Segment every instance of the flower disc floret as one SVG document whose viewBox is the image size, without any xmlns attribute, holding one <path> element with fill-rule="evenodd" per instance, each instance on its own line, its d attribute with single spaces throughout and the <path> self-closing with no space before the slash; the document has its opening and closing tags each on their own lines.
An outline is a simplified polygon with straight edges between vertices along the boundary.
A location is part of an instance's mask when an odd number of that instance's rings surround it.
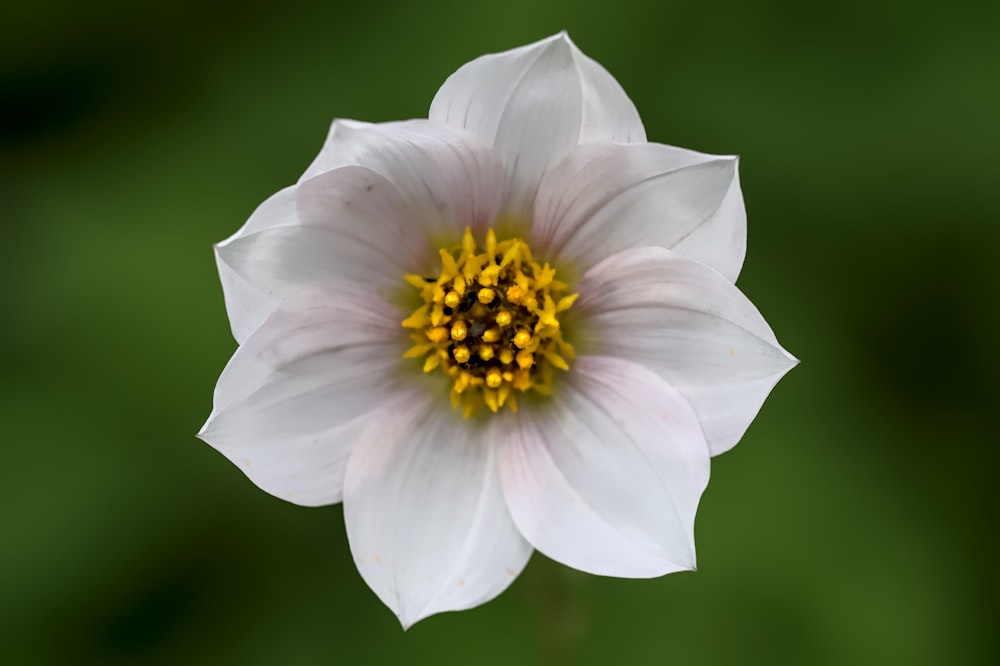
<svg viewBox="0 0 1000 666">
<path fill-rule="evenodd" d="M 544 395 L 551 394 L 554 369 L 569 370 L 567 359 L 574 358 L 574 349 L 564 338 L 558 315 L 572 306 L 577 294 L 569 294 L 568 286 L 555 278 L 556 269 L 533 260 L 529 245 L 519 238 L 498 241 L 493 228 L 487 231 L 484 246 L 479 246 L 468 227 L 459 246 L 440 249 L 441 269 L 437 277 L 405 276 L 405 280 L 419 291 L 422 303 L 401 325 L 413 330 L 411 337 L 414 343 L 404 356 L 424 359 L 424 371 L 429 373 L 439 369 L 452 381 L 451 400 L 454 408 L 460 408 L 466 417 L 471 417 L 485 404 L 493 413 L 505 406 L 518 411 L 514 391 L 534 391 Z"/>
</svg>

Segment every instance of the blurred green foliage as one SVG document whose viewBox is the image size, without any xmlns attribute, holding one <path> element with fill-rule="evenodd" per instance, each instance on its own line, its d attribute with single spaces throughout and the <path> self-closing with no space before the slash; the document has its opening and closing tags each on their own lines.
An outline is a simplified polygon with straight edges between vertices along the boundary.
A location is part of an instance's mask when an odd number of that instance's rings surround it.
<svg viewBox="0 0 1000 666">
<path fill-rule="evenodd" d="M 991 485 L 996 462 L 998 243 L 999 11 L 994 3 L 853 2 L 813 6 L 799 3 L 583 2 L 268 3 L 252 0 L 240 4 L 49 0 L 6 4 L 0 12 L 0 216 L 3 231 L 2 424 L 0 591 L 0 645 L 10 663 L 499 664 L 556 662 L 559 636 L 575 643 L 582 664 L 997 664 L 996 492 Z M 739 447 L 716 460 L 698 520 L 699 572 L 644 582 L 588 577 L 536 558 L 502 597 L 477 610 L 432 617 L 405 633 L 359 578 L 349 556 L 340 507 L 301 509 L 265 495 L 194 435 L 209 411 L 213 384 L 233 349 L 210 247 L 236 230 L 260 200 L 295 180 L 318 149 L 333 116 L 383 120 L 423 116 L 437 87 L 452 70 L 475 56 L 533 41 L 563 28 L 620 80 L 642 113 L 650 139 L 716 153 L 739 153 L 750 228 L 749 254 L 740 284 L 802 364 L 780 383 Z"/>
</svg>

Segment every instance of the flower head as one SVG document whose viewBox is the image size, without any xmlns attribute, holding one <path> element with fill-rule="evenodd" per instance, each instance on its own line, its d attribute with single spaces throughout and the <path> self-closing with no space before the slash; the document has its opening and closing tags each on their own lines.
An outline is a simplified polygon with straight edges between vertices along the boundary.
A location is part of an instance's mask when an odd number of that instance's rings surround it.
<svg viewBox="0 0 1000 666">
<path fill-rule="evenodd" d="M 350 548 L 362 577 L 405 626 L 434 613 L 477 606 L 499 594 L 522 570 L 534 549 L 579 570 L 610 576 L 650 577 L 695 567 L 693 525 L 697 504 L 708 480 L 709 458 L 736 445 L 775 383 L 794 363 L 756 309 L 734 285 L 745 254 L 745 217 L 735 160 L 648 142 L 636 109 L 614 78 L 561 34 L 524 47 L 475 59 L 449 77 L 431 103 L 429 119 L 377 124 L 336 120 L 318 157 L 298 182 L 265 201 L 238 232 L 215 248 L 237 350 L 219 380 L 210 417 L 200 434 L 262 489 L 303 506 L 343 502 Z"/>
</svg>

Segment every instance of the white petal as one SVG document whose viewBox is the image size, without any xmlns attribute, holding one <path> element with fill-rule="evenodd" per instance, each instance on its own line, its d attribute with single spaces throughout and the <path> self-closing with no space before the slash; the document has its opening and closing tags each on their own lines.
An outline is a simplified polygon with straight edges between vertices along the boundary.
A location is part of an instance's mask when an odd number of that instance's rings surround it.
<svg viewBox="0 0 1000 666">
<path fill-rule="evenodd" d="M 383 124 L 360 121 L 351 119 L 337 118 L 332 121 L 323 145 L 315 158 L 299 179 L 300 182 L 314 177 L 322 173 L 346 166 L 365 166 L 372 169 L 371 165 L 364 162 L 379 153 L 371 148 L 369 142 L 363 141 L 364 137 L 382 137 L 387 132 L 392 134 L 393 127 L 405 132 L 407 123 L 395 121 Z M 357 137 L 363 138 L 358 142 Z M 375 168 L 376 173 L 380 169 Z"/>
<path fill-rule="evenodd" d="M 391 289 L 400 285 L 402 276 L 436 266 L 436 247 L 458 241 L 466 226 L 481 234 L 495 218 L 503 200 L 504 178 L 500 163 L 477 137 L 462 130 L 427 121 L 412 121 L 374 125 L 348 121 L 335 121 L 324 149 L 297 186 L 289 187 L 265 201 L 237 233 L 217 246 L 217 257 L 234 335 L 241 342 L 291 291 L 303 285 L 328 284 L 348 279 Z M 323 230 L 302 231 L 303 226 L 316 226 Z"/>
<path fill-rule="evenodd" d="M 483 232 L 496 216 L 504 193 L 504 175 L 500 163 L 487 144 L 469 131 L 426 120 L 416 120 L 375 124 L 338 119 L 333 122 L 324 147 L 302 177 L 301 182 L 327 171 L 353 165 L 369 168 L 396 186 L 410 209 L 410 215 L 431 232 L 457 237 L 468 226 L 475 232 Z"/>
<path fill-rule="evenodd" d="M 503 500 L 492 450 L 477 428 L 437 400 L 438 396 L 426 396 L 403 403 L 390 418 L 373 423 L 349 458 L 344 495 L 345 520 L 354 560 L 365 581 L 406 627 L 434 613 L 471 608 L 492 599 L 509 585 L 528 561 L 532 551 L 513 524 Z"/>
<path fill-rule="evenodd" d="M 747 235 L 746 212 L 738 174 L 738 164 L 735 164 L 732 182 L 716 212 L 702 223 L 692 232 L 672 246 L 673 250 L 707 264 L 727 278 L 730 282 L 735 283 L 742 268 L 745 257 L 747 244 Z"/>
<path fill-rule="evenodd" d="M 483 56 L 463 66 L 448 78 L 432 101 L 429 119 L 468 129 L 496 148 L 507 169 L 511 191 L 510 212 L 517 214 L 527 213 L 540 176 L 548 166 L 557 162 L 577 143 L 595 141 L 642 142 L 645 134 L 636 109 L 620 86 L 605 69 L 579 51 L 564 32 L 530 45 L 502 53 Z"/>
<path fill-rule="evenodd" d="M 733 157 L 713 156 L 659 144 L 601 145 L 581 146 L 544 177 L 535 206 L 532 245 L 549 258 L 583 270 L 612 253 L 643 245 L 672 248 L 713 267 L 733 282 L 739 274 L 746 248 L 746 217 L 737 175 L 737 160 Z"/>
<path fill-rule="evenodd" d="M 623 577 L 651 577 L 695 567 L 693 528 L 697 504 L 709 478 L 709 452 L 695 415 L 688 403 L 658 375 L 629 361 L 604 357 L 580 356 L 554 398 L 539 405 L 528 405 L 513 419 L 499 459 L 504 496 L 517 526 L 533 546 L 549 557 L 585 572 Z"/>
<path fill-rule="evenodd" d="M 342 289 L 304 291 L 294 296 L 260 325 L 236 352 L 218 380 L 212 413 L 199 435 L 241 468 L 255 484 L 272 494 L 305 506 L 340 502 L 345 463 L 368 414 L 391 399 L 399 384 L 398 370 L 402 364 L 406 338 L 399 324 L 400 314 L 382 302 Z"/>
<path fill-rule="evenodd" d="M 229 239 L 215 246 L 215 257 L 223 289 L 225 302 L 234 338 L 239 342 L 243 342 L 265 317 L 280 305 L 281 299 L 277 296 L 271 295 L 248 281 L 229 265 L 220 251 L 223 246 L 237 238 L 269 227 L 297 224 L 298 218 L 294 186 L 280 191 L 265 201 L 258 207 L 240 230 Z"/>
<path fill-rule="evenodd" d="M 640 248 L 613 255 L 590 270 L 577 287 L 581 296 L 571 312 L 587 322 L 574 340 L 582 349 L 593 349 L 605 354 L 630 359 L 654 370 L 679 390 L 693 404 L 714 456 L 735 445 L 754 418 L 772 387 L 797 361 L 781 348 L 769 326 L 751 302 L 725 277 L 702 264 L 662 248 Z"/>
<path fill-rule="evenodd" d="M 241 342 L 289 295 L 304 287 L 352 283 L 368 285 L 374 295 L 386 296 L 403 283 L 402 276 L 431 265 L 434 255 L 426 230 L 415 224 L 407 205 L 394 186 L 376 173 L 362 167 L 345 167 L 316 177 L 280 192 L 264 203 L 239 232 L 215 247 L 234 336 Z"/>
</svg>

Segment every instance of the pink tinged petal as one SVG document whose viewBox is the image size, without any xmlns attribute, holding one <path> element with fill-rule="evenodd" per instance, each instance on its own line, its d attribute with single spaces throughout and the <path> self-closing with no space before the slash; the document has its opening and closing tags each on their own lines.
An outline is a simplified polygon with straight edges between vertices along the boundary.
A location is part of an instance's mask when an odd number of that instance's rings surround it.
<svg viewBox="0 0 1000 666">
<path fill-rule="evenodd" d="M 234 335 L 240 343 L 284 300 L 303 287 L 350 284 L 367 284 L 373 296 L 385 296 L 400 285 L 404 274 L 417 271 L 433 260 L 432 248 L 424 230 L 414 224 L 406 203 L 394 186 L 372 171 L 359 167 L 346 167 L 319 176 L 282 191 L 264 203 L 237 234 L 215 246 Z"/>
<path fill-rule="evenodd" d="M 697 413 L 713 455 L 726 451 L 738 442 L 777 381 L 798 361 L 784 350 L 757 309 L 732 283 L 709 267 L 663 248 L 639 248 L 615 254 L 588 271 L 578 286 L 580 296 L 572 313 L 587 322 L 574 340 L 582 348 L 628 359 L 654 370 L 687 398 Z"/>
<path fill-rule="evenodd" d="M 605 145 L 581 146 L 544 177 L 535 206 L 532 244 L 553 260 L 586 269 L 610 254 L 634 247 L 653 246 L 672 248 L 715 268 L 733 282 L 742 267 L 746 245 L 746 218 L 738 180 L 736 158 L 709 155 L 659 144 Z"/>
<path fill-rule="evenodd" d="M 431 103 L 429 119 L 470 130 L 494 147 L 507 169 L 510 189 L 509 213 L 527 214 L 541 174 L 581 142 L 604 141 L 640 142 L 645 140 L 645 134 L 636 109 L 620 86 L 604 68 L 581 52 L 564 32 L 533 44 L 506 52 L 480 57 L 457 70 L 443 85 Z"/>
<path fill-rule="evenodd" d="M 517 526 L 530 543 L 542 553 L 569 566 L 591 573 L 624 577 L 652 577 L 695 567 L 693 528 L 697 504 L 709 478 L 709 452 L 695 414 L 679 393 L 653 372 L 628 361 L 607 357 L 581 356 L 550 402 L 526 407 L 511 424 L 500 452 L 500 473 L 505 498 Z"/>
<path fill-rule="evenodd" d="M 199 435 L 239 467 L 256 484 L 269 493 L 305 506 L 340 502 L 344 470 L 348 455 L 366 420 L 365 416 L 386 402 L 398 387 L 398 373 L 406 338 L 400 339 L 399 312 L 375 299 L 343 289 L 301 291 L 268 317 L 238 349 L 223 372 L 215 389 L 213 411 Z"/>
<path fill-rule="evenodd" d="M 399 402 L 390 417 L 373 421 L 352 454 L 347 469 L 344 493 L 345 520 L 354 561 L 366 582 L 406 627 L 434 613 L 475 607 L 495 597 L 511 583 L 528 561 L 532 549 L 515 528 L 503 500 L 492 449 L 479 431 L 439 402 L 436 396 L 415 395 Z"/>
<path fill-rule="evenodd" d="M 416 120 L 375 124 L 339 119 L 334 121 L 323 149 L 301 178 L 301 182 L 331 170 L 354 165 L 371 169 L 393 184 L 407 203 L 412 221 L 432 234 L 458 236 L 467 226 L 482 234 L 495 217 L 503 198 L 504 176 L 500 162 L 485 143 L 471 132 L 426 120 Z"/>
</svg>

